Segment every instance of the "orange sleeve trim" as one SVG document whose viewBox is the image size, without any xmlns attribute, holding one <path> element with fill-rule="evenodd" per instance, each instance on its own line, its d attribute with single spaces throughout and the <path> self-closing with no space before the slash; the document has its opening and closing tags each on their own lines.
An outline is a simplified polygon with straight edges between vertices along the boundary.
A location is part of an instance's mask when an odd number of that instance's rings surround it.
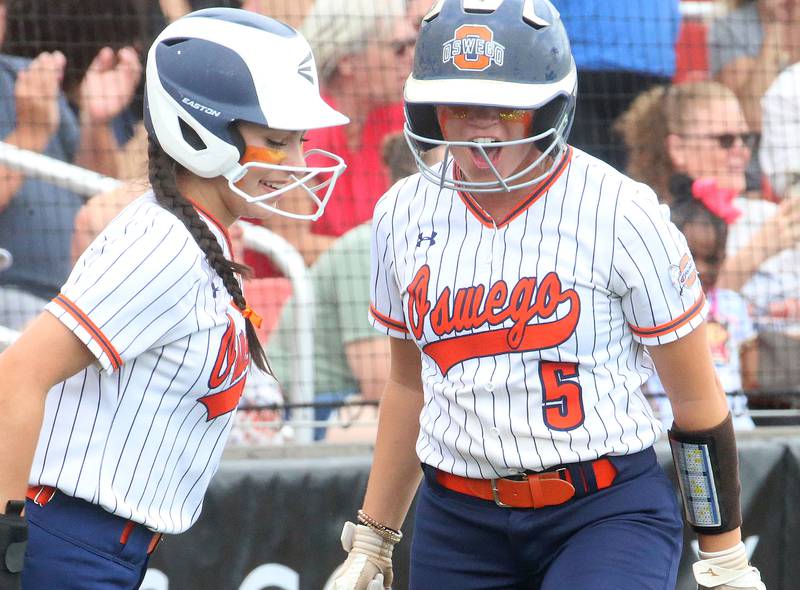
<svg viewBox="0 0 800 590">
<path fill-rule="evenodd" d="M 388 328 L 406 333 L 410 332 L 404 323 L 400 322 L 378 312 L 374 305 L 370 305 L 369 311 L 373 318 L 382 325 Z"/>
<path fill-rule="evenodd" d="M 112 344 L 99 328 L 93 322 L 77 305 L 61 293 L 52 300 L 61 307 L 75 319 L 80 325 L 84 327 L 98 344 L 109 359 L 114 370 L 119 369 L 122 365 L 122 359 Z"/>
<path fill-rule="evenodd" d="M 675 331 L 693 319 L 696 315 L 700 313 L 705 303 L 705 295 L 701 293 L 696 302 L 685 312 L 680 316 L 669 322 L 650 328 L 641 328 L 628 324 L 631 330 L 636 336 L 651 338 L 661 336 Z"/>
</svg>

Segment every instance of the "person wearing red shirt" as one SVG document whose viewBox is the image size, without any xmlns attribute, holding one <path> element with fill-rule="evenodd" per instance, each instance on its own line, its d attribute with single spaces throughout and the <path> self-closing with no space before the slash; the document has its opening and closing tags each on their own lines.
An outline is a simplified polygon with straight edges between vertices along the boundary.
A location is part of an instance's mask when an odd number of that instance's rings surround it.
<svg viewBox="0 0 800 590">
<path fill-rule="evenodd" d="M 306 148 L 337 149 L 349 167 L 341 177 L 322 217 L 315 222 L 286 222 L 281 218 L 273 218 L 264 223 L 268 228 L 286 238 L 303 256 L 308 265 L 339 236 L 371 218 L 374 204 L 389 186 L 389 174 L 381 160 L 381 143 L 386 134 L 403 130 L 402 87 L 411 69 L 416 32 L 406 9 L 406 0 L 317 0 L 303 22 L 301 31 L 313 48 L 325 101 L 350 117 L 351 123 L 340 130 L 328 132 L 313 131 L 307 134 Z M 262 259 L 250 252 L 244 260 L 255 269 L 257 277 L 270 274 Z M 282 207 L 292 209 L 294 204 L 283 202 Z M 290 194 L 284 201 L 292 199 Z"/>
</svg>

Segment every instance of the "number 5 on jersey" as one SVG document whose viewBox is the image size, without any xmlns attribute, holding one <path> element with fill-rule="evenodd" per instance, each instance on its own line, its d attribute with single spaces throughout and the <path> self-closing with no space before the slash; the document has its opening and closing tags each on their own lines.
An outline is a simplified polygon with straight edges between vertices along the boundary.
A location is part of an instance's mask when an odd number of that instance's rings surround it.
<svg viewBox="0 0 800 590">
<path fill-rule="evenodd" d="M 582 400 L 582 390 L 580 385 L 577 381 L 578 375 L 578 363 L 541 361 L 539 365 L 539 372 L 542 390 L 543 402 L 542 407 L 544 423 L 551 429 L 555 430 L 566 431 L 576 428 L 584 422 L 584 410 Z"/>
</svg>

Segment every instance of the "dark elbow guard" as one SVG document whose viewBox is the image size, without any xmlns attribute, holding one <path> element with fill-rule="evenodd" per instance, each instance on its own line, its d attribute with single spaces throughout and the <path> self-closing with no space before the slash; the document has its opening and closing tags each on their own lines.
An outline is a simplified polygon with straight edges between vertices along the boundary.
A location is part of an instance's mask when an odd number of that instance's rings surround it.
<svg viewBox="0 0 800 590">
<path fill-rule="evenodd" d="M 709 535 L 718 534 L 733 530 L 741 526 L 742 520 L 740 504 L 740 485 L 736 444 L 731 415 L 729 414 L 721 424 L 707 430 L 688 432 L 680 431 L 674 424 L 669 433 L 669 440 L 687 521 L 696 533 Z"/>
</svg>

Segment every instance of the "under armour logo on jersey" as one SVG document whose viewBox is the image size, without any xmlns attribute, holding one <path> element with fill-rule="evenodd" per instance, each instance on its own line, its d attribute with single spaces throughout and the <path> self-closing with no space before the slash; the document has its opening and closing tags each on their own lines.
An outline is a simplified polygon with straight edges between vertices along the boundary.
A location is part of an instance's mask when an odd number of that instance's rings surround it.
<svg viewBox="0 0 800 590">
<path fill-rule="evenodd" d="M 435 240 L 437 232 L 433 230 L 429 236 L 425 236 L 420 232 L 417 239 L 416 246 L 420 247 L 424 241 L 428 241 L 430 246 L 431 245 L 435 244 Z"/>
<path fill-rule="evenodd" d="M 311 53 L 309 53 L 298 66 L 298 74 L 302 77 L 309 81 L 310 83 L 314 84 L 313 70 L 312 63 L 313 57 Z"/>
</svg>

